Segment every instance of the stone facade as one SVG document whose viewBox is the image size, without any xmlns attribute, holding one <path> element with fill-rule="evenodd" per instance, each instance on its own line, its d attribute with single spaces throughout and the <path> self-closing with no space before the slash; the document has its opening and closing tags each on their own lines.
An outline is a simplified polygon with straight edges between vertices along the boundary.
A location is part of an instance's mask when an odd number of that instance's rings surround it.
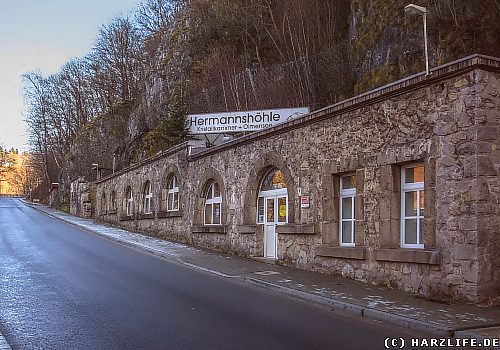
<svg viewBox="0 0 500 350">
<path fill-rule="evenodd" d="M 70 184 L 70 214 L 80 216 L 85 218 L 89 218 L 94 216 L 96 207 L 96 203 L 95 199 L 96 193 L 96 187 L 94 183 L 87 182 L 82 178 L 78 178 Z"/>
<path fill-rule="evenodd" d="M 476 55 L 434 69 L 431 76 L 417 75 L 312 113 L 302 118 L 207 149 L 194 142 L 184 143 L 97 182 L 96 196 L 97 218 L 160 237 L 245 256 L 263 257 L 264 251 L 264 227 L 256 222 L 259 185 L 269 169 L 276 168 L 282 171 L 288 190 L 288 223 L 276 227 L 278 239 L 278 263 L 343 276 L 370 283 L 385 285 L 431 298 L 460 300 L 481 305 L 500 304 L 500 60 Z M 400 248 L 401 208 L 401 167 L 415 162 L 423 164 L 425 169 L 425 190 L 423 232 L 424 247 L 420 249 Z M 339 246 L 339 182 L 341 175 L 350 173 L 356 174 L 355 247 Z M 219 184 L 222 196 L 221 225 L 203 225 L 203 214 L 207 186 L 213 179 Z M 179 181 L 180 211 L 167 212 L 163 206 L 169 178 L 174 174 Z M 144 188 L 147 181 L 151 181 L 153 192 L 153 213 L 143 214 Z M 125 215 L 127 204 L 126 189 L 132 189 L 134 213 L 130 216 Z M 302 209 L 300 194 L 309 196 L 310 206 Z"/>
</svg>

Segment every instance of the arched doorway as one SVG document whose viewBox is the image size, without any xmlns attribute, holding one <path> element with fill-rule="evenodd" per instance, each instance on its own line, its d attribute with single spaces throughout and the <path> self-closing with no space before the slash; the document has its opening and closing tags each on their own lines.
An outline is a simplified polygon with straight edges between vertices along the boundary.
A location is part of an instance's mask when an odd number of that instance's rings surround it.
<svg viewBox="0 0 500 350">
<path fill-rule="evenodd" d="M 280 170 L 276 168 L 271 168 L 263 178 L 260 185 L 257 201 L 257 224 L 264 225 L 264 258 L 277 259 L 277 239 L 276 226 L 288 223 L 288 193 L 286 183 Z"/>
</svg>

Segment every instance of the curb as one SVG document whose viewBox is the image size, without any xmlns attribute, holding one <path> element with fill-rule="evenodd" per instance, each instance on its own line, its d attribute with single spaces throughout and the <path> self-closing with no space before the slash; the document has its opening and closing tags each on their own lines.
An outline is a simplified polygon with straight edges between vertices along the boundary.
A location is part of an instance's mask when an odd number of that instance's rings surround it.
<svg viewBox="0 0 500 350">
<path fill-rule="evenodd" d="M 170 259 L 172 256 L 160 250 L 112 237 L 103 235 L 98 232 L 75 223 L 67 221 L 62 218 L 39 209 L 26 202 L 23 202 L 28 206 L 46 215 L 98 236 L 131 248 L 146 252 L 154 256 L 160 257 L 185 266 L 221 277 L 231 279 L 237 279 L 242 282 L 258 287 L 279 292 L 292 297 L 331 308 L 332 311 L 347 313 L 351 315 L 377 321 L 382 321 L 388 324 L 407 329 L 422 332 L 441 337 L 461 337 L 481 339 L 482 337 L 470 331 L 460 330 L 452 328 L 433 322 L 426 322 L 416 319 L 363 306 L 302 291 L 283 286 L 252 277 L 245 277 L 233 275 L 229 275 L 222 272 L 186 262 L 179 258 Z"/>
<path fill-rule="evenodd" d="M 452 337 L 454 333 L 453 329 L 441 325 L 433 322 L 424 322 L 419 320 L 390 313 L 383 311 L 370 308 L 359 305 L 325 297 L 279 285 L 251 277 L 245 277 L 244 281 L 259 287 L 282 292 L 284 294 L 300 299 L 311 302 L 331 308 L 335 312 L 347 313 L 353 316 L 362 317 L 373 320 L 380 321 L 396 326 L 407 329 L 423 332 L 437 336 L 444 337 Z"/>
</svg>

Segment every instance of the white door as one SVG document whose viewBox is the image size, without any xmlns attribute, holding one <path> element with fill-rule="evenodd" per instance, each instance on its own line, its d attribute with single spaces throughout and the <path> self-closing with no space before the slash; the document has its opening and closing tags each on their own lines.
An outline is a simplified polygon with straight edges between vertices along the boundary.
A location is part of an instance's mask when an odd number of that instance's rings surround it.
<svg viewBox="0 0 500 350">
<path fill-rule="evenodd" d="M 265 205 L 266 211 L 265 222 L 264 245 L 264 257 L 269 258 L 277 258 L 277 246 L 276 223 L 276 197 L 269 197 L 265 199 Z"/>
<path fill-rule="evenodd" d="M 264 197 L 265 212 L 264 233 L 264 257 L 277 259 L 277 239 L 276 226 L 286 224 L 288 221 L 288 198 L 285 191 L 283 195 L 280 190 L 279 194 L 271 196 Z"/>
</svg>

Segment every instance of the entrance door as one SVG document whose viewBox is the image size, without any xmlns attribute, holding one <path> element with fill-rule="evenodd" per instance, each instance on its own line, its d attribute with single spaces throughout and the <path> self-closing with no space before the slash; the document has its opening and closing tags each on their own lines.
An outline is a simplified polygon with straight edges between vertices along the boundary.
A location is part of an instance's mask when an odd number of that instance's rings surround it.
<svg viewBox="0 0 500 350">
<path fill-rule="evenodd" d="M 277 225 L 288 223 L 288 194 L 285 180 L 280 170 L 272 167 L 264 177 L 261 183 L 257 200 L 257 223 L 263 225 L 264 237 L 264 257 L 274 259 L 278 257 L 278 244 L 276 229 Z"/>
<path fill-rule="evenodd" d="M 268 197 L 264 197 L 265 203 L 265 211 L 266 215 L 265 217 L 264 240 L 264 257 L 277 259 L 277 239 L 276 226 L 287 222 L 287 217 L 288 213 L 287 206 L 287 195 L 275 195 Z"/>
<path fill-rule="evenodd" d="M 268 258 L 277 258 L 277 243 L 276 226 L 276 222 L 275 197 L 265 198 L 266 218 L 265 226 L 264 247 L 264 256 Z"/>
</svg>

